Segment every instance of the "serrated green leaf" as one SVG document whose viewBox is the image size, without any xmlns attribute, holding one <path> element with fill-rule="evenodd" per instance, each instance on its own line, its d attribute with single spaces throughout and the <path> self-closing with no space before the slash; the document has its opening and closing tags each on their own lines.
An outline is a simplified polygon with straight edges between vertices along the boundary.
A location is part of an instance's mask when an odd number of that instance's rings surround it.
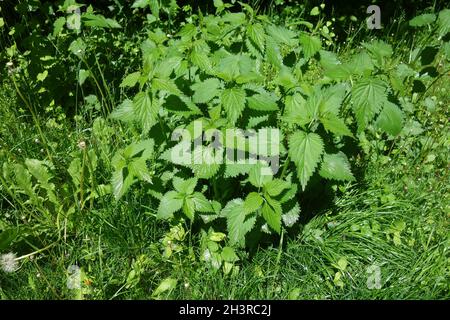
<svg viewBox="0 0 450 320">
<path fill-rule="evenodd" d="M 120 85 L 120 87 L 134 87 L 137 83 L 138 82 L 140 77 L 141 77 L 141 73 L 138 71 L 139 72 L 135 72 L 128 75 L 124 78 Z"/>
<path fill-rule="evenodd" d="M 292 135 L 289 140 L 289 154 L 292 160 L 297 165 L 297 174 L 303 190 L 306 188 L 307 183 L 314 172 L 319 162 L 324 149 L 323 141 L 319 135 L 315 133 L 306 133 L 302 131 L 298 131 Z"/>
<path fill-rule="evenodd" d="M 409 21 L 409 25 L 414 27 L 418 27 L 431 24 L 436 20 L 436 16 L 437 15 L 428 13 L 429 14 L 422 14 L 415 17 Z"/>
<path fill-rule="evenodd" d="M 387 84 L 382 80 L 375 78 L 365 78 L 355 84 L 352 89 L 352 95 L 351 99 L 353 104 L 353 108 L 358 124 L 360 130 L 364 129 L 367 125 L 381 109 L 384 103 L 387 99 Z"/>
<path fill-rule="evenodd" d="M 259 194 L 255 192 L 252 192 L 247 195 L 243 205 L 246 215 L 254 212 L 260 208 L 264 201 L 264 199 Z"/>
<path fill-rule="evenodd" d="M 145 92 L 140 92 L 134 97 L 133 102 L 133 106 L 134 112 L 136 119 L 141 123 L 144 132 L 148 132 L 157 122 L 157 116 L 159 107 L 156 102 L 152 101 L 151 97 L 150 97 L 149 93 Z"/>
<path fill-rule="evenodd" d="M 263 206 L 261 210 L 262 215 L 265 220 L 270 227 L 279 234 L 281 231 L 281 221 L 282 209 L 281 204 L 277 201 L 273 199 L 269 198 L 266 198 L 266 201 Z"/>
<path fill-rule="evenodd" d="M 286 213 L 282 215 L 282 220 L 285 226 L 287 227 L 291 227 L 298 221 L 300 214 L 300 207 L 298 203 L 295 203 L 294 207 Z"/>
<path fill-rule="evenodd" d="M 133 104 L 132 100 L 126 99 L 116 108 L 113 111 L 109 116 L 110 118 L 126 122 L 130 122 L 134 121 L 135 117 L 133 105 Z"/>
<path fill-rule="evenodd" d="M 209 78 L 204 81 L 195 83 L 190 87 L 194 91 L 193 100 L 196 103 L 206 103 L 215 97 L 218 96 L 219 92 L 220 80 L 219 80 L 215 78 Z"/>
<path fill-rule="evenodd" d="M 195 203 L 193 199 L 189 197 L 185 197 L 187 198 L 184 198 L 182 209 L 184 214 L 186 215 L 186 217 L 192 221 L 194 220 L 195 214 Z"/>
<path fill-rule="evenodd" d="M 261 52 L 264 52 L 265 40 L 266 37 L 265 32 L 263 26 L 259 23 L 255 23 L 253 24 L 249 24 L 247 27 L 247 33 L 250 39 L 257 45 L 259 50 L 261 50 Z"/>
<path fill-rule="evenodd" d="M 398 106 L 388 101 L 384 105 L 383 109 L 378 117 L 376 121 L 376 126 L 392 136 L 398 135 L 401 131 L 403 126 L 403 121 L 404 117 L 402 111 L 398 107 Z"/>
<path fill-rule="evenodd" d="M 321 50 L 321 42 L 320 38 L 304 33 L 302 33 L 299 38 L 299 41 L 302 47 L 303 52 L 306 59 L 308 59 L 313 56 L 318 52 Z"/>
<path fill-rule="evenodd" d="M 227 117 L 232 124 L 234 124 L 240 116 L 245 107 L 245 102 L 246 96 L 244 90 L 239 88 L 229 88 L 231 89 L 226 89 L 222 91 L 221 98 L 221 102 L 223 107 L 227 114 Z"/>
<path fill-rule="evenodd" d="M 265 93 L 261 94 L 259 93 L 254 95 L 247 98 L 249 108 L 260 111 L 277 111 L 278 109 L 277 100 L 279 99 L 273 94 Z"/>
<path fill-rule="evenodd" d="M 352 133 L 345 123 L 344 120 L 333 115 L 327 115 L 325 116 L 320 118 L 320 120 L 326 130 L 331 132 L 337 135 L 344 136 L 348 136 L 352 137 L 353 135 Z"/>
<path fill-rule="evenodd" d="M 162 219 L 167 219 L 173 216 L 173 213 L 177 212 L 178 210 L 182 209 L 183 204 L 183 200 L 180 196 L 176 191 L 168 191 L 162 198 L 159 205 L 157 213 L 157 218 Z"/>
<path fill-rule="evenodd" d="M 269 181 L 264 185 L 264 189 L 270 196 L 274 197 L 279 195 L 284 190 L 289 188 L 291 184 L 287 181 L 279 179 L 274 179 L 270 181 Z"/>
<path fill-rule="evenodd" d="M 244 246 L 245 242 L 245 235 L 253 229 L 256 220 L 256 216 L 252 215 L 249 216 L 245 213 L 243 200 L 238 198 L 239 199 L 234 199 L 228 202 L 226 206 L 222 210 L 221 215 L 227 219 L 227 225 L 229 241 L 231 246 L 236 245 L 240 246 Z"/>
<path fill-rule="evenodd" d="M 355 180 L 353 175 L 351 172 L 350 165 L 347 158 L 344 153 L 340 152 L 336 154 L 325 154 L 323 160 L 321 168 L 319 172 L 320 175 L 325 178 L 343 181 L 351 181 Z"/>
<path fill-rule="evenodd" d="M 193 178 L 187 179 L 185 180 L 179 177 L 175 176 L 174 176 L 172 182 L 173 180 L 173 185 L 176 191 L 182 194 L 189 195 L 193 193 L 196 186 L 198 182 L 198 178 Z"/>
</svg>

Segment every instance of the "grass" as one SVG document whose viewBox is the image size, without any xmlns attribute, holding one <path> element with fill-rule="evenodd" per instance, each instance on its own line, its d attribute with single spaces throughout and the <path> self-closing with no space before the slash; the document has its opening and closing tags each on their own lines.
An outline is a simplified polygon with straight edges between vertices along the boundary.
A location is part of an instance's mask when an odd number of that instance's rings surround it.
<svg viewBox="0 0 450 320">
<path fill-rule="evenodd" d="M 449 161 L 448 90 L 450 90 L 448 78 L 443 77 L 432 86 L 416 104 L 414 119 L 420 123 L 424 131 L 414 136 L 405 135 L 396 140 L 380 140 L 366 147 L 370 149 L 364 176 L 354 185 L 334 186 L 334 199 L 327 208 L 314 210 L 307 206 L 300 229 L 287 235 L 281 253 L 277 244 L 262 246 L 253 254 L 240 252 L 239 272 L 227 274 L 209 267 L 199 259 L 200 236 L 190 231 L 190 225 L 183 226 L 188 233 L 185 239 L 172 244 L 179 247 L 169 258 L 164 253 L 169 245 L 163 240 L 169 228 L 167 223 L 155 221 L 150 209 L 155 206 L 150 197 L 130 196 L 120 203 L 104 203 L 101 208 L 81 212 L 77 218 L 76 235 L 65 236 L 45 251 L 21 261 L 19 270 L 13 273 L 0 273 L 0 299 L 66 299 L 73 298 L 100 299 L 149 299 L 162 280 L 169 277 L 177 280 L 177 286 L 171 291 L 158 297 L 173 299 L 450 299 L 450 242 L 449 223 L 450 213 L 448 165 Z M 1 150 L 14 158 L 39 158 L 43 151 L 31 119 L 25 117 L 11 87 L 5 82 L 0 89 Z M 83 127 L 90 127 L 81 120 L 75 131 L 61 112 L 42 116 L 40 120 L 47 125 L 46 135 L 55 156 L 64 164 L 65 155 L 76 150 L 76 143 L 87 135 Z M 67 289 L 68 269 L 72 264 L 83 268 L 81 290 Z M 19 222 L 23 213 L 21 208 L 10 204 L 0 188 L 3 199 L 0 206 L 3 215 L 14 215 Z M 405 43 L 395 50 L 409 56 L 409 48 Z M 340 50 L 342 56 L 351 50 L 348 45 Z M 29 253 L 18 246 L 18 255 Z M 396 43 L 404 43 L 400 32 Z"/>
</svg>

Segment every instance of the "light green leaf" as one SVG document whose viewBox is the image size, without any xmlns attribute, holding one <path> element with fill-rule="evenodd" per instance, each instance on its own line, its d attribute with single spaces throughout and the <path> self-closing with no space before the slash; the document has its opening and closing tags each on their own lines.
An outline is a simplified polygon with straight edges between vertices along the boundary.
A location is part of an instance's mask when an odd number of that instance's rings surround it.
<svg viewBox="0 0 450 320">
<path fill-rule="evenodd" d="M 212 99 L 216 96 L 218 96 L 220 83 L 220 80 L 219 80 L 215 78 L 209 78 L 204 81 L 195 83 L 190 88 L 194 91 L 193 100 L 196 103 L 206 103 Z"/>
<path fill-rule="evenodd" d="M 176 191 L 168 191 L 162 198 L 159 205 L 157 213 L 157 218 L 162 219 L 167 219 L 172 217 L 174 213 L 181 209 L 183 206 L 183 200 L 180 196 Z"/>
<path fill-rule="evenodd" d="M 431 24 L 436 20 L 436 16 L 437 15 L 428 13 L 429 14 L 422 14 L 415 17 L 409 21 L 409 25 L 414 27 L 418 27 Z"/>
<path fill-rule="evenodd" d="M 260 111 L 277 111 L 278 109 L 277 101 L 278 99 L 274 94 L 264 93 L 259 93 L 254 95 L 247 98 L 249 108 Z"/>
<path fill-rule="evenodd" d="M 138 82 L 140 77 L 141 77 L 141 73 L 138 71 L 139 72 L 135 72 L 128 75 L 124 78 L 120 85 L 120 87 L 134 87 L 137 83 Z"/>
<path fill-rule="evenodd" d="M 227 226 L 229 239 L 229 243 L 231 246 L 236 245 L 240 246 L 244 246 L 245 242 L 245 235 L 253 229 L 256 219 L 254 215 L 247 216 L 244 209 L 243 200 L 238 198 L 230 201 L 227 204 L 222 210 L 221 215 L 227 219 Z"/>
<path fill-rule="evenodd" d="M 366 126 L 381 109 L 387 98 L 387 84 L 382 80 L 375 78 L 365 78 L 355 84 L 352 89 L 352 97 L 353 109 L 359 126 L 359 130 L 363 130 Z"/>
<path fill-rule="evenodd" d="M 289 140 L 289 154 L 292 160 L 297 165 L 297 174 L 304 191 L 309 180 L 316 168 L 324 149 L 323 141 L 319 135 L 315 133 L 306 133 L 302 131 L 298 131 L 292 135 Z"/>
<path fill-rule="evenodd" d="M 320 120 L 326 130 L 331 132 L 337 135 L 345 136 L 349 136 L 352 137 L 353 135 L 352 133 L 345 123 L 344 120 L 333 115 L 327 115 L 325 116 L 320 118 Z"/>
<path fill-rule="evenodd" d="M 282 209 L 281 204 L 277 201 L 268 197 L 266 197 L 266 201 L 263 206 L 261 212 L 263 217 L 269 226 L 275 231 L 279 234 L 281 231 L 281 221 Z"/>
<path fill-rule="evenodd" d="M 133 102 L 133 106 L 135 115 L 137 119 L 142 125 L 144 132 L 148 132 L 157 122 L 157 114 L 159 108 L 155 101 L 153 102 L 148 92 L 140 92 L 134 97 Z"/>
<path fill-rule="evenodd" d="M 243 204 L 246 215 L 254 212 L 260 208 L 264 201 L 264 199 L 259 194 L 255 192 L 250 192 L 247 196 Z"/>
<path fill-rule="evenodd" d="M 302 33 L 299 38 L 299 41 L 302 47 L 303 52 L 306 59 L 308 59 L 313 56 L 318 52 L 321 50 L 321 42 L 320 38 L 304 33 Z"/>
<path fill-rule="evenodd" d="M 193 193 L 196 186 L 198 182 L 198 178 L 193 178 L 187 179 L 185 180 L 179 177 L 175 176 L 174 178 L 173 176 L 173 185 L 176 191 L 182 194 L 189 195 Z"/>
<path fill-rule="evenodd" d="M 175 289 L 175 288 L 177 285 L 177 280 L 172 278 L 165 278 L 160 284 L 154 291 L 152 294 L 152 297 L 157 297 L 166 292 L 170 292 Z"/>
<path fill-rule="evenodd" d="M 398 106 L 388 101 L 384 103 L 384 107 L 377 119 L 375 125 L 390 135 L 394 136 L 398 135 L 401 131 L 403 126 L 404 117 L 402 111 L 398 107 Z"/>
<path fill-rule="evenodd" d="M 231 89 L 226 89 L 222 91 L 221 98 L 221 102 L 223 107 L 227 114 L 227 117 L 232 124 L 234 124 L 240 116 L 245 107 L 245 100 L 246 96 L 244 90 L 239 88 L 229 88 Z"/>
<path fill-rule="evenodd" d="M 322 165 L 319 174 L 323 177 L 327 179 L 331 179 L 343 181 L 355 181 L 353 174 L 351 172 L 350 165 L 347 158 L 345 154 L 340 152 L 336 154 L 325 154 L 324 156 Z"/>
<path fill-rule="evenodd" d="M 272 197 L 277 196 L 284 190 L 289 188 L 291 184 L 287 181 L 279 179 L 274 179 L 272 180 L 267 182 L 264 186 L 265 191 Z"/>
</svg>

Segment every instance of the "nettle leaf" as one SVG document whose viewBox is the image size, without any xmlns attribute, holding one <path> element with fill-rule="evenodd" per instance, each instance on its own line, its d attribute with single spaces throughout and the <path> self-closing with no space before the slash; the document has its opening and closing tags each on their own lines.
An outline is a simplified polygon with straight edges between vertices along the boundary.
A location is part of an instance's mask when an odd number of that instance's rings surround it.
<svg viewBox="0 0 450 320">
<path fill-rule="evenodd" d="M 99 14 L 87 13 L 82 14 L 82 18 L 84 25 L 92 27 L 109 28 L 121 28 L 120 24 L 116 21 L 114 19 L 106 18 L 103 15 Z"/>
<path fill-rule="evenodd" d="M 436 20 L 436 15 L 434 14 L 429 13 L 427 14 L 422 14 L 415 17 L 409 21 L 409 25 L 413 27 L 419 27 L 431 24 Z"/>
<path fill-rule="evenodd" d="M 260 111 L 277 111 L 278 109 L 277 101 L 278 99 L 275 94 L 265 93 L 259 93 L 254 95 L 247 98 L 249 108 Z"/>
<path fill-rule="evenodd" d="M 241 115 L 245 107 L 246 96 L 244 90 L 240 88 L 229 88 L 231 89 L 226 89 L 222 91 L 221 96 L 221 102 L 223 107 L 227 114 L 227 117 L 233 125 Z"/>
<path fill-rule="evenodd" d="M 344 120 L 334 115 L 330 114 L 329 114 L 320 118 L 320 120 L 326 130 L 331 132 L 339 136 L 348 136 L 353 137 L 352 133 L 346 124 Z"/>
<path fill-rule="evenodd" d="M 294 207 L 286 213 L 282 215 L 282 220 L 285 226 L 287 227 L 291 227 L 298 221 L 300 214 L 300 207 L 298 203 L 295 203 Z"/>
<path fill-rule="evenodd" d="M 393 136 L 398 135 L 401 131 L 403 126 L 404 118 L 403 113 L 398 106 L 389 101 L 386 101 L 383 108 L 376 121 L 375 125 L 387 133 Z"/>
<path fill-rule="evenodd" d="M 171 190 L 173 191 L 168 191 L 162 198 L 159 205 L 157 212 L 157 218 L 162 219 L 168 219 L 172 217 L 174 213 L 178 211 L 182 208 L 183 204 L 183 198 L 181 197 L 180 196 L 178 192 Z"/>
<path fill-rule="evenodd" d="M 284 180 L 278 179 L 274 179 L 265 183 L 264 188 L 265 192 L 271 196 L 274 197 L 280 195 L 283 190 L 290 188 L 291 184 L 290 182 Z"/>
<path fill-rule="evenodd" d="M 264 201 L 263 197 L 259 194 L 256 192 L 252 192 L 247 195 L 247 196 L 244 202 L 244 209 L 246 213 L 247 215 L 256 211 L 260 208 Z"/>
<path fill-rule="evenodd" d="M 226 206 L 221 210 L 221 215 L 227 219 L 227 227 L 228 231 L 229 243 L 232 246 L 236 245 L 240 246 L 244 246 L 245 242 L 245 235 L 253 229 L 256 219 L 256 215 L 247 215 L 244 208 L 244 201 L 239 198 L 238 199 L 234 199 L 228 202 Z"/>
<path fill-rule="evenodd" d="M 141 124 L 144 132 L 148 132 L 157 122 L 157 117 L 159 106 L 156 101 L 152 101 L 149 92 L 140 92 L 134 97 L 133 102 L 133 107 L 135 115 L 137 119 Z"/>
<path fill-rule="evenodd" d="M 216 175 L 220 168 L 222 161 L 221 157 L 215 158 L 215 151 L 213 147 L 198 146 L 194 150 L 192 154 L 193 163 L 190 166 L 195 176 L 202 179 L 209 179 Z"/>
<path fill-rule="evenodd" d="M 308 59 L 315 55 L 315 54 L 321 50 L 321 42 L 320 38 L 310 35 L 306 33 L 302 33 L 299 38 L 299 41 L 302 47 L 303 52 L 306 59 Z"/>
<path fill-rule="evenodd" d="M 296 34 L 296 33 L 284 27 L 272 25 L 268 25 L 266 29 L 268 34 L 275 42 L 285 44 L 290 46 L 294 46 L 297 45 Z"/>
<path fill-rule="evenodd" d="M 229 54 L 221 59 L 217 67 L 217 76 L 227 81 L 235 81 L 238 83 L 243 83 L 252 81 L 259 78 L 259 76 L 256 72 L 256 65 L 254 60 L 247 55 L 241 54 L 233 55 L 235 54 Z"/>
<path fill-rule="evenodd" d="M 365 47 L 369 52 L 373 59 L 377 62 L 377 66 L 379 67 L 383 64 L 383 59 L 391 57 L 393 53 L 392 46 L 384 42 L 379 40 L 375 40 L 370 43 L 363 43 L 363 47 Z"/>
<path fill-rule="evenodd" d="M 261 163 L 263 162 L 257 162 L 259 163 L 253 165 L 250 170 L 249 173 L 249 182 L 254 186 L 258 188 L 262 187 L 267 183 L 273 179 L 273 175 L 267 173 L 272 173 L 270 168 L 265 164 Z"/>
<path fill-rule="evenodd" d="M 345 154 L 341 152 L 335 154 L 324 154 L 322 165 L 319 174 L 323 177 L 327 179 L 331 179 L 343 181 L 354 181 L 355 179 L 351 172 L 350 165 L 347 158 Z"/>
<path fill-rule="evenodd" d="M 120 87 L 134 87 L 137 83 L 138 82 L 140 77 L 141 77 L 141 73 L 138 71 L 139 72 L 135 72 L 128 75 L 124 78 L 120 85 Z"/>
<path fill-rule="evenodd" d="M 450 32 L 450 9 L 444 9 L 439 12 L 439 13 L 437 21 L 439 27 L 438 31 L 440 36 L 442 37 L 446 35 L 446 34 Z"/>
<path fill-rule="evenodd" d="M 261 210 L 262 215 L 265 220 L 270 227 L 279 234 L 281 231 L 281 223 L 282 209 L 281 204 L 277 201 L 267 196 L 265 197 L 266 201 Z"/>
<path fill-rule="evenodd" d="M 195 203 L 193 199 L 189 197 L 185 197 L 183 201 L 182 212 L 192 221 L 193 221 L 195 216 Z"/>
<path fill-rule="evenodd" d="M 263 26 L 259 23 L 255 23 L 253 24 L 249 24 L 247 27 L 247 33 L 250 39 L 257 45 L 259 50 L 261 50 L 261 52 L 264 52 L 265 41 L 266 37 L 265 32 Z"/>
<path fill-rule="evenodd" d="M 135 116 L 134 112 L 133 101 L 126 99 L 116 108 L 113 111 L 109 116 L 110 118 L 126 122 L 131 122 L 135 120 Z"/>
<path fill-rule="evenodd" d="M 307 133 L 302 131 L 298 131 L 292 135 L 289 140 L 289 154 L 292 160 L 297 165 L 297 174 L 303 189 L 304 190 L 310 178 L 314 172 L 320 160 L 320 157 L 324 151 L 324 147 L 322 139 L 317 133 Z"/>
<path fill-rule="evenodd" d="M 198 178 L 193 178 L 187 179 L 185 180 L 179 177 L 175 176 L 172 181 L 173 181 L 173 185 L 176 191 L 180 193 L 181 194 L 187 195 L 191 195 L 193 193 L 196 186 L 198 182 Z"/>
<path fill-rule="evenodd" d="M 227 178 L 231 177 L 233 178 L 242 175 L 248 174 L 250 170 L 254 165 L 249 163 L 245 160 L 241 160 L 235 161 L 227 160 L 226 163 L 224 177 Z"/>
<path fill-rule="evenodd" d="M 268 38 L 266 42 L 266 60 L 273 65 L 278 68 L 281 68 L 283 64 L 283 59 L 281 55 L 280 49 L 278 45 L 272 38 Z"/>
<path fill-rule="evenodd" d="M 153 139 L 148 139 L 137 143 L 133 143 L 127 147 L 116 152 L 112 159 L 111 163 L 114 170 L 113 172 L 111 181 L 114 195 L 116 200 L 119 200 L 129 189 L 135 181 L 135 178 L 149 182 L 151 182 L 151 177 L 146 164 L 146 160 L 150 159 L 153 154 L 154 147 L 154 143 Z"/>
<path fill-rule="evenodd" d="M 219 95 L 220 80 L 215 78 L 209 78 L 204 81 L 195 83 L 190 88 L 194 91 L 193 100 L 196 103 L 206 103 L 215 97 Z"/>
<path fill-rule="evenodd" d="M 192 196 L 192 200 L 194 201 L 195 207 L 195 211 L 201 212 L 204 213 L 215 213 L 216 211 L 212 202 L 209 201 L 203 194 L 199 192 L 195 192 Z"/>
<path fill-rule="evenodd" d="M 352 89 L 352 95 L 351 99 L 353 104 L 353 108 L 359 128 L 359 130 L 363 130 L 366 126 L 381 109 L 387 98 L 387 84 L 382 80 L 375 78 L 365 78 L 355 84 Z"/>
</svg>

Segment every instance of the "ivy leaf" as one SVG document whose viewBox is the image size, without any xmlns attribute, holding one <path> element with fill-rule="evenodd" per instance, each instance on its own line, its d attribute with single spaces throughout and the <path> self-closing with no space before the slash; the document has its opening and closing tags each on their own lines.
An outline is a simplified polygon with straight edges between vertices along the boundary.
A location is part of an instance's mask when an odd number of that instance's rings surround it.
<svg viewBox="0 0 450 320">
<path fill-rule="evenodd" d="M 377 119 L 375 125 L 390 135 L 394 136 L 398 135 L 401 131 L 403 126 L 404 117 L 402 111 L 398 107 L 398 106 L 388 101 L 384 103 L 384 107 Z"/>
<path fill-rule="evenodd" d="M 363 130 L 366 126 L 380 110 L 387 99 L 387 84 L 382 80 L 375 78 L 365 78 L 355 84 L 352 89 L 352 97 L 353 109 L 359 126 L 359 130 Z"/>
<path fill-rule="evenodd" d="M 256 220 L 256 216 L 252 215 L 248 216 L 244 209 L 244 203 L 242 199 L 238 198 L 239 199 L 234 199 L 228 202 L 226 206 L 222 210 L 221 215 L 227 219 L 227 225 L 229 241 L 231 246 L 236 245 L 240 246 L 244 246 L 245 242 L 245 235 L 253 229 Z"/>
<path fill-rule="evenodd" d="M 162 198 L 159 205 L 157 212 L 157 218 L 162 219 L 167 219 L 173 216 L 173 212 L 174 213 L 181 209 L 183 205 L 183 200 L 177 192 L 172 190 L 173 191 L 168 191 Z"/>
<path fill-rule="evenodd" d="M 298 131 L 292 135 L 289 140 L 289 154 L 292 160 L 297 165 L 297 174 L 304 191 L 306 186 L 306 185 L 316 168 L 324 149 L 323 141 L 319 135 L 315 133 L 306 133 L 302 131 Z"/>
<path fill-rule="evenodd" d="M 227 117 L 232 124 L 234 124 L 240 116 L 245 107 L 245 98 L 246 98 L 244 90 L 239 88 L 229 88 L 231 89 L 226 89 L 222 91 L 221 98 L 221 102 L 227 114 Z"/>
<path fill-rule="evenodd" d="M 340 152 L 336 154 L 325 154 L 323 160 L 321 168 L 319 174 L 323 177 L 327 179 L 331 179 L 343 181 L 354 181 L 355 179 L 351 172 L 350 165 L 347 158 L 345 154 Z"/>
<path fill-rule="evenodd" d="M 281 231 L 281 221 L 282 209 L 281 204 L 277 201 L 269 197 L 265 197 L 266 201 L 263 206 L 261 210 L 262 215 L 265 220 L 270 227 L 279 234 Z"/>
</svg>

